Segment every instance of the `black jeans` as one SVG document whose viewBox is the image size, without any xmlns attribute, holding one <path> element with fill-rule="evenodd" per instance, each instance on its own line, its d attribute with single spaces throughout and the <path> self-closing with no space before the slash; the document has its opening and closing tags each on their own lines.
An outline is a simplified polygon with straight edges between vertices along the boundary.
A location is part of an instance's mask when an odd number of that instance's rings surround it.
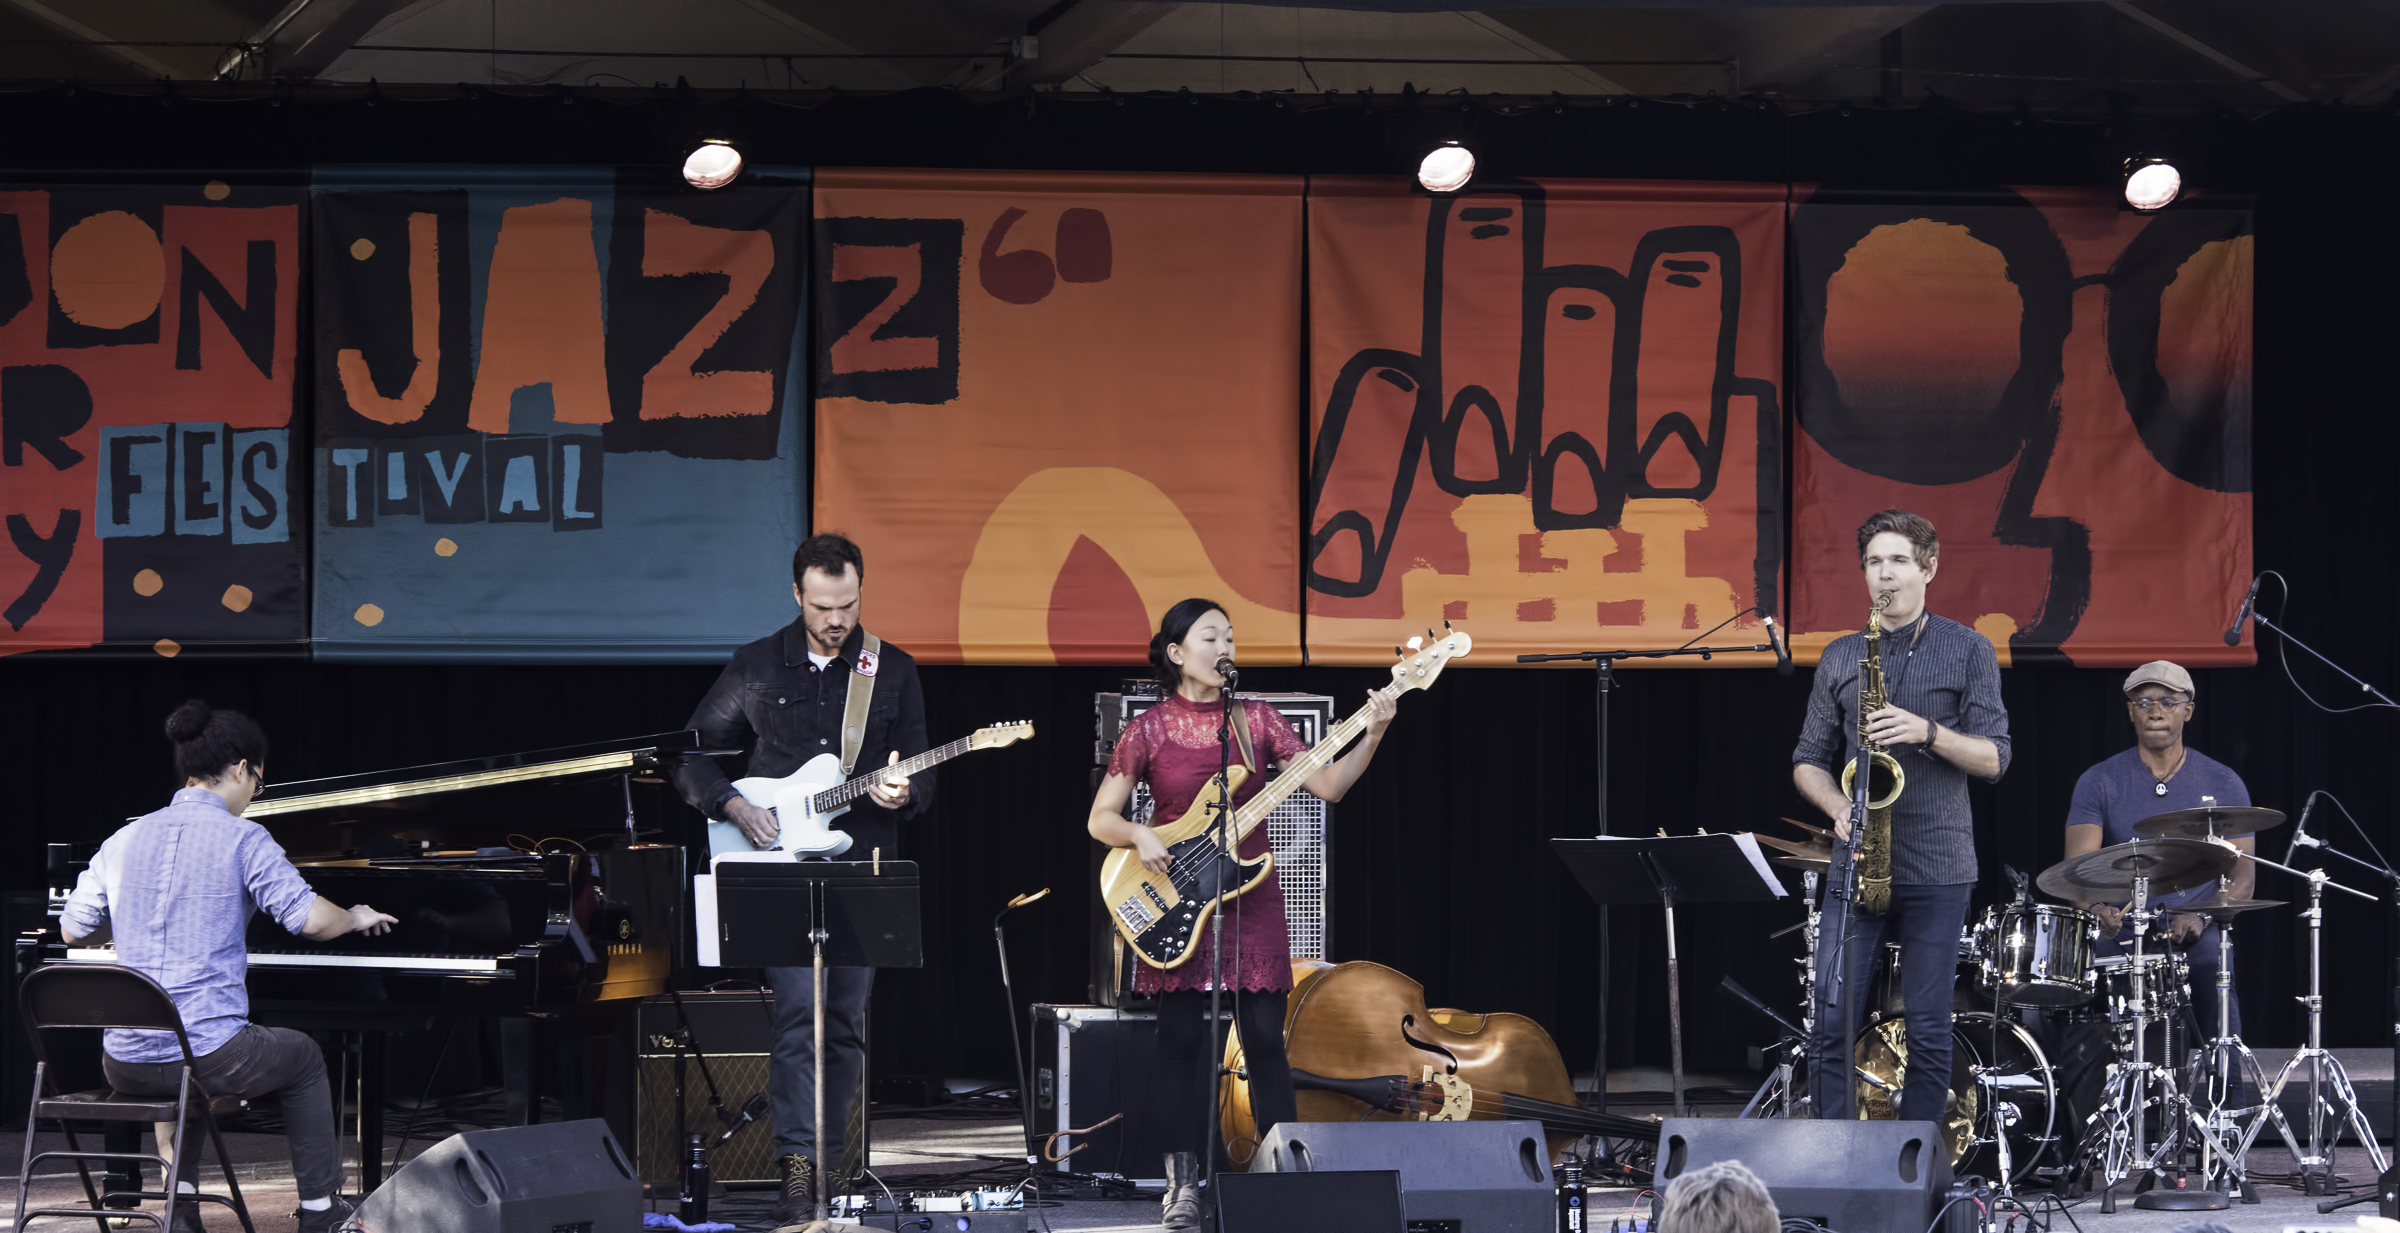
<svg viewBox="0 0 2400 1233">
<path fill-rule="evenodd" d="M 1898 1108 L 1902 1119 L 1940 1121 L 1944 1112 L 1951 1079 L 1953 998 L 1961 933 L 1973 884 L 1893 886 L 1887 913 L 1852 912 L 1838 1013 L 1833 1004 L 1833 973 L 1821 957 L 1810 1057 L 1828 1073 L 1810 1078 L 1816 1117 L 1848 1120 L 1855 1115 L 1856 1083 L 1851 1061 L 1862 1012 L 1886 940 L 1899 941 L 1908 1056 L 1906 1080 Z M 1843 926 L 1837 909 L 1822 916 L 1821 955 L 1829 955 Z"/>
<path fill-rule="evenodd" d="M 1208 1013 L 1211 994 L 1203 991 L 1165 991 L 1157 997 L 1157 1065 L 1153 1080 L 1153 1103 L 1164 1123 L 1164 1141 L 1177 1151 L 1206 1152 L 1216 1137 L 1216 1124 L 1210 1118 L 1222 1056 L 1222 1035 L 1209 1030 Z M 1283 1024 L 1289 996 L 1284 991 L 1224 993 L 1223 1004 L 1234 1012 L 1248 1073 L 1251 1108 L 1259 1140 L 1278 1122 L 1297 1120 L 1296 1097 L 1284 1049 Z"/>
<path fill-rule="evenodd" d="M 255 1099 L 272 1096 L 280 1105 L 298 1193 L 303 1200 L 333 1196 L 340 1191 L 344 1175 L 325 1060 L 315 1040 L 295 1030 L 249 1024 L 219 1048 L 195 1059 L 194 1078 L 212 1095 Z M 112 1088 L 129 1095 L 173 1097 L 180 1086 L 181 1062 L 131 1063 L 103 1054 L 103 1071 Z M 179 1178 L 195 1182 L 201 1159 L 210 1153 L 204 1128 L 187 1119 L 183 1157 L 176 1162 Z"/>
<path fill-rule="evenodd" d="M 793 1154 L 807 1155 L 813 1163 L 820 1136 L 829 1173 L 840 1171 L 852 1104 L 862 1078 L 865 1061 L 865 1020 L 875 969 L 830 966 L 825 969 L 827 1012 L 825 1027 L 826 1128 L 815 1125 L 815 1006 L 812 967 L 781 967 L 764 969 L 772 991 L 773 1020 L 769 1080 L 778 1157 Z"/>
</svg>

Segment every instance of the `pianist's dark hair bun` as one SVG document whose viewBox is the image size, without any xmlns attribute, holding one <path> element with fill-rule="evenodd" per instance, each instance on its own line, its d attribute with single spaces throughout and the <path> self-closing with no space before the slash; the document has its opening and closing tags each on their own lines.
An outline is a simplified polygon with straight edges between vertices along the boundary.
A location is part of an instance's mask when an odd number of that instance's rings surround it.
<svg viewBox="0 0 2400 1233">
<path fill-rule="evenodd" d="M 1210 599 L 1195 597 L 1181 601 L 1169 609 L 1162 619 L 1160 629 L 1150 642 L 1149 657 L 1156 679 L 1165 693 L 1173 693 L 1182 683 L 1182 668 L 1167 655 L 1167 647 L 1181 643 L 1188 637 L 1192 626 L 1210 611 L 1221 611 L 1223 606 Z"/>
<path fill-rule="evenodd" d="M 165 733 L 175 747 L 175 767 L 179 776 L 213 781 L 229 766 L 246 759 L 254 769 L 264 765 L 269 746 L 261 728 L 247 716 L 237 711 L 215 709 L 195 698 L 176 708 L 166 720 Z"/>
</svg>

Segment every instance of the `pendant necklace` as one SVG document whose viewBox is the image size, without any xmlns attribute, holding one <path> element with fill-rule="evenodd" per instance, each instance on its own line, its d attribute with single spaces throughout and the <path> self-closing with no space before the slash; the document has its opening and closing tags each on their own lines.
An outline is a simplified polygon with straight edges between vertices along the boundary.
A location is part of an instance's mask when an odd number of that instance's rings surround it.
<svg viewBox="0 0 2400 1233">
<path fill-rule="evenodd" d="M 2157 780 L 2154 790 L 2156 796 L 2164 798 L 2168 792 L 2168 784 L 2180 771 L 2188 757 L 2188 748 L 2163 778 L 2154 776 Z"/>
</svg>

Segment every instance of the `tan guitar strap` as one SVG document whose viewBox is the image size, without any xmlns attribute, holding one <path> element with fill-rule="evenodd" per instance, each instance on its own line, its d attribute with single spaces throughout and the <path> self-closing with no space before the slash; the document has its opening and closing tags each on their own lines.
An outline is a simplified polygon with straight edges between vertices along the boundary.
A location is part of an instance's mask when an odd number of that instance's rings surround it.
<svg viewBox="0 0 2400 1233">
<path fill-rule="evenodd" d="M 859 663 L 853 667 L 847 690 L 842 732 L 841 771 L 844 780 L 850 778 L 862 751 L 868 712 L 880 663 L 881 642 L 874 634 L 862 630 L 863 642 Z"/>
<path fill-rule="evenodd" d="M 1232 713 L 1232 728 L 1243 763 L 1254 770 L 1260 769 L 1260 765 L 1254 756 L 1246 706 L 1241 705 L 1238 697 L 1227 700 Z"/>
</svg>

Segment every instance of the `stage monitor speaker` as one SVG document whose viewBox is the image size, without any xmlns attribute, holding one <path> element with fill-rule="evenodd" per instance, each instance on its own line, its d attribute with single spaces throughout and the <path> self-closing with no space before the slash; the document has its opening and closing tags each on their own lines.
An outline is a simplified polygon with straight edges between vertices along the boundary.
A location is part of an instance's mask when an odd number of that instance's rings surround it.
<svg viewBox="0 0 2400 1233">
<path fill-rule="evenodd" d="M 1219 1173 L 1211 1184 L 1214 1203 L 1209 1212 L 1214 1233 L 1407 1233 L 1400 1174 L 1390 1169 L 1333 1172 L 1281 1173 Z"/>
<path fill-rule="evenodd" d="M 1407 1226 L 1445 1233 L 1553 1233 L 1557 1224 L 1555 1193 L 1541 1124 L 1532 1121 L 1281 1123 L 1267 1134 L 1249 1168 L 1252 1173 L 1397 1171 Z"/>
<path fill-rule="evenodd" d="M 367 1233 L 637 1233 L 642 1223 L 642 1188 L 631 1162 L 599 1119 L 461 1132 L 441 1141 L 404 1166 L 361 1204 L 356 1221 Z"/>
<path fill-rule="evenodd" d="M 1842 1233 L 1923 1233 L 1937 1212 L 1951 1181 L 1950 1159 L 1936 1123 L 1923 1121 L 1761 1120 L 1726 1118 L 1678 1118 L 1662 1121 L 1656 1176 L 1661 1192 L 1674 1177 L 1712 1163 L 1738 1159 L 1765 1183 L 1784 1219 L 1802 1219 Z"/>
</svg>

